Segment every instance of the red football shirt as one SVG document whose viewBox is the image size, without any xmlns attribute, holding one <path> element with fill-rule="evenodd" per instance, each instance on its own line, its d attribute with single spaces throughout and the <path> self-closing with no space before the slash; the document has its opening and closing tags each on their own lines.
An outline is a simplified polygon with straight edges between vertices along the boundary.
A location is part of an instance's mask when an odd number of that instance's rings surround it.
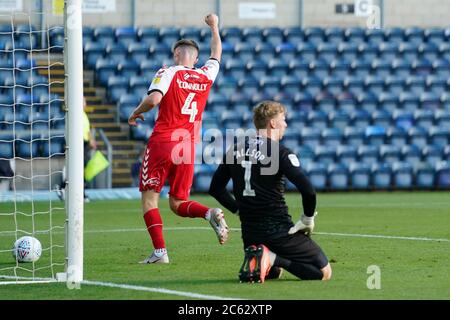
<svg viewBox="0 0 450 320">
<path fill-rule="evenodd" d="M 202 68 L 190 68 L 183 66 L 173 66 L 165 68 L 161 68 L 156 74 L 148 90 L 148 94 L 154 91 L 158 91 L 162 93 L 163 97 L 159 105 L 159 110 L 157 119 L 152 133 L 150 139 L 153 142 L 165 142 L 185 140 L 198 141 L 198 137 L 203 111 L 205 107 L 211 87 L 218 74 L 219 68 L 219 62 L 214 59 L 209 59 Z"/>
</svg>

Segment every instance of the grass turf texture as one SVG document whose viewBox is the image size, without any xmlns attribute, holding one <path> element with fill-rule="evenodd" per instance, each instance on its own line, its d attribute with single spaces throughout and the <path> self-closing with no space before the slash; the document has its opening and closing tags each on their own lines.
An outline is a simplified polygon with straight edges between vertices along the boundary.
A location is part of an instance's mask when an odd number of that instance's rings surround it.
<svg viewBox="0 0 450 320">
<path fill-rule="evenodd" d="M 262 284 L 239 284 L 237 274 L 244 255 L 239 229 L 231 231 L 229 241 L 221 247 L 207 220 L 182 218 L 170 212 L 167 199 L 161 199 L 161 210 L 165 228 L 165 237 L 171 263 L 167 265 L 142 265 L 136 264 L 151 252 L 152 246 L 142 218 L 139 201 L 99 201 L 86 204 L 85 209 L 84 264 L 84 277 L 88 280 L 166 289 L 222 297 L 252 299 L 450 299 L 450 275 L 448 271 L 450 263 L 450 242 L 361 237 L 354 234 L 450 239 L 450 195 L 444 192 L 398 192 L 394 193 L 335 193 L 318 195 L 318 213 L 314 239 L 324 250 L 331 262 L 334 276 L 330 282 L 310 281 L 300 281 L 285 271 L 281 280 L 272 280 Z M 64 284 L 47 284 L 19 285 L 0 286 L 0 299 L 188 299 L 191 297 L 155 292 L 146 292 L 81 284 L 81 290 L 68 290 Z M 16 266 L 10 252 L 1 252 L 11 248 L 15 235 L 0 234 L 0 269 L 0 274 L 14 274 L 9 268 Z M 366 269 L 371 265 L 378 265 L 381 271 L 381 289 L 369 290 L 366 285 L 369 275 Z M 301 211 L 300 195 L 288 194 L 287 199 L 291 214 L 296 221 Z M 15 231 L 13 216 L 0 215 L 0 231 Z M 36 229 L 46 229 L 49 225 L 49 214 L 35 216 L 34 223 Z M 30 230 L 32 218 L 18 214 L 17 223 L 22 230 Z M 231 228 L 240 228 L 238 217 L 226 212 L 226 219 Z M 216 202 L 208 196 L 197 196 L 191 198 L 209 206 L 217 206 Z M 65 215 L 57 210 L 52 216 L 52 224 L 61 224 Z M 41 267 L 49 265 L 49 252 L 45 251 L 36 266 Z M 64 236 L 60 229 L 51 238 L 53 244 L 61 244 Z M 48 211 L 49 203 L 34 203 L 34 211 Z M 11 204 L 0 204 L 0 213 L 13 212 L 15 207 Z M 53 261 L 62 262 L 63 250 L 55 248 Z M 45 249 L 50 243 L 50 235 L 38 235 Z M 31 213 L 31 204 L 19 204 L 21 212 Z M 37 272 L 37 276 L 49 276 L 50 269 L 44 269 Z M 30 272 L 19 270 L 18 275 L 31 276 Z M 31 264 L 19 264 L 20 267 L 31 268 Z M 61 272 L 61 267 L 55 265 L 54 272 Z"/>
</svg>

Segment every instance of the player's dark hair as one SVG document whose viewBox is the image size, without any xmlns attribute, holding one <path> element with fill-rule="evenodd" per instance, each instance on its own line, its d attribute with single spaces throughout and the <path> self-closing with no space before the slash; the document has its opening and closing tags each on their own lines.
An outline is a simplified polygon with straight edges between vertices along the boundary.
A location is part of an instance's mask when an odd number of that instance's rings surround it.
<svg viewBox="0 0 450 320">
<path fill-rule="evenodd" d="M 198 51 L 196 52 L 199 53 L 199 47 L 197 43 L 193 40 L 189 39 L 181 39 L 176 42 L 173 47 L 173 53 L 178 47 L 183 46 L 189 46 L 194 48 Z"/>
<path fill-rule="evenodd" d="M 255 106 L 253 110 L 253 121 L 255 125 L 256 129 L 266 129 L 267 123 L 277 115 L 281 113 L 286 113 L 286 109 L 285 106 L 278 102 L 272 101 L 262 101 Z"/>
</svg>

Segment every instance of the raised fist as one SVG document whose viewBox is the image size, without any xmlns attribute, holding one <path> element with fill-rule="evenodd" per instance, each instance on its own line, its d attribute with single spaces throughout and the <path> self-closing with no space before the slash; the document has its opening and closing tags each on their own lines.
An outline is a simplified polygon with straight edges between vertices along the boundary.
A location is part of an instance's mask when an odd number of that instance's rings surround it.
<svg viewBox="0 0 450 320">
<path fill-rule="evenodd" d="M 213 27 L 217 27 L 218 25 L 218 16 L 216 14 L 210 13 L 205 18 L 205 23 L 212 28 Z"/>
</svg>

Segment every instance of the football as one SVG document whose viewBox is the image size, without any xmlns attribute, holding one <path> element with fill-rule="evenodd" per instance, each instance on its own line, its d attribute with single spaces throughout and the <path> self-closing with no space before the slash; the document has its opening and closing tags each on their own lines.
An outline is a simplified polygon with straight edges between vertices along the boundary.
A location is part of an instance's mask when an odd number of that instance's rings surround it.
<svg viewBox="0 0 450 320">
<path fill-rule="evenodd" d="M 18 239 L 14 244 L 12 252 L 14 259 L 19 262 L 36 262 L 40 257 L 42 252 L 42 248 L 41 244 L 39 240 L 33 237 L 29 236 L 25 236 Z"/>
</svg>

